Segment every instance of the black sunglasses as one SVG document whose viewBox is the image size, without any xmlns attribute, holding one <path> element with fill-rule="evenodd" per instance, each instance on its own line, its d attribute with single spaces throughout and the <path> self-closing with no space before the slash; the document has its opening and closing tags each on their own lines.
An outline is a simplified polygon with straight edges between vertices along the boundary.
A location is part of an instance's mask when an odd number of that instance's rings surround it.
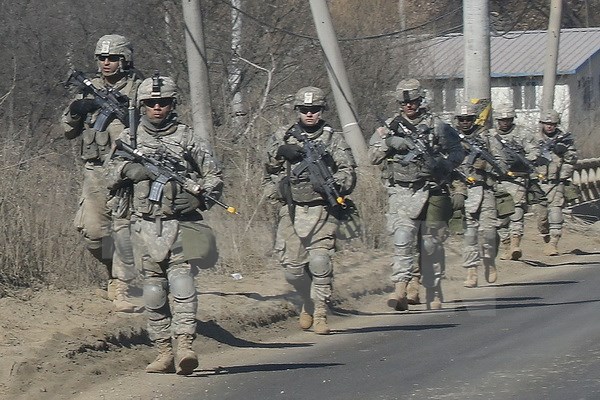
<svg viewBox="0 0 600 400">
<path fill-rule="evenodd" d="M 473 117 L 464 117 L 458 116 L 460 117 L 456 117 L 458 121 L 462 122 L 469 121 L 473 121 L 476 119 Z"/>
<path fill-rule="evenodd" d="M 117 55 L 110 55 L 106 56 L 105 55 L 101 55 L 97 56 L 98 60 L 104 62 L 107 58 L 109 62 L 116 62 L 120 60 L 121 58 L 121 56 Z"/>
<path fill-rule="evenodd" d="M 172 105 L 174 99 L 170 98 L 159 98 L 155 99 L 146 99 L 141 102 L 147 107 L 153 108 L 157 103 L 160 107 L 164 107 Z"/>
<path fill-rule="evenodd" d="M 298 109 L 300 113 L 305 114 L 309 113 L 309 112 L 313 114 L 320 112 L 322 110 L 322 106 L 298 106 L 297 109 Z"/>
</svg>

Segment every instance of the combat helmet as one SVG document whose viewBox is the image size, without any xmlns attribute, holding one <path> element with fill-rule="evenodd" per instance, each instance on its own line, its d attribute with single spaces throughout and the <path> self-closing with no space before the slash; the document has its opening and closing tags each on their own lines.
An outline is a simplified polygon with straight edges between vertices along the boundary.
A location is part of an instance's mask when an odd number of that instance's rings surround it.
<svg viewBox="0 0 600 400">
<path fill-rule="evenodd" d="M 509 104 L 501 104 L 499 105 L 494 110 L 494 115 L 495 119 L 502 119 L 515 118 L 516 114 L 514 108 Z"/>
<path fill-rule="evenodd" d="M 543 111 L 540 116 L 540 118 L 539 122 L 542 123 L 556 124 L 560 123 L 560 117 L 559 113 L 555 110 L 551 110 Z"/>
<path fill-rule="evenodd" d="M 470 102 L 467 102 L 457 105 L 455 115 L 455 117 L 476 117 L 478 113 L 476 105 Z"/>
<path fill-rule="evenodd" d="M 133 47 L 130 41 L 125 36 L 114 34 L 102 36 L 97 42 L 95 50 L 95 56 L 101 56 L 118 55 L 122 57 L 127 65 L 133 65 Z"/>
<path fill-rule="evenodd" d="M 143 100 L 165 98 L 173 98 L 174 100 L 173 107 L 176 103 L 178 98 L 177 86 L 172 78 L 165 76 L 161 76 L 157 70 L 153 77 L 144 79 L 139 86 L 137 93 L 138 106 L 140 106 Z"/>
<path fill-rule="evenodd" d="M 420 82 L 416 79 L 403 79 L 397 85 L 395 94 L 398 101 L 403 102 L 408 102 L 416 100 L 424 97 L 423 91 Z"/>
<path fill-rule="evenodd" d="M 310 86 L 301 88 L 295 95 L 294 100 L 294 107 L 305 106 L 320 106 L 324 108 L 327 106 L 326 102 L 325 95 L 322 89 L 315 87 Z"/>
</svg>

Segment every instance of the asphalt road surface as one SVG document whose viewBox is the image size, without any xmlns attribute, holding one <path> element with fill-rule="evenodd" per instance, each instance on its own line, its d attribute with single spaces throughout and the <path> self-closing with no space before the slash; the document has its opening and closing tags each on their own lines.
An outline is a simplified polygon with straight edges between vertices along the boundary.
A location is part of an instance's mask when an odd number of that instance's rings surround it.
<svg viewBox="0 0 600 400">
<path fill-rule="evenodd" d="M 518 282 L 466 290 L 462 300 L 445 303 L 445 309 L 437 312 L 415 311 L 403 314 L 386 312 L 383 297 L 374 297 L 359 313 L 336 309 L 337 315 L 332 318 L 333 336 L 318 336 L 304 331 L 287 337 L 266 337 L 259 344 L 201 360 L 202 369 L 195 375 L 153 387 L 145 395 L 125 398 L 250 400 L 283 399 L 600 399 L 600 266 L 591 262 L 587 265 L 566 265 L 546 271 L 541 268 Z M 145 375 L 148 384 L 155 378 Z"/>
</svg>

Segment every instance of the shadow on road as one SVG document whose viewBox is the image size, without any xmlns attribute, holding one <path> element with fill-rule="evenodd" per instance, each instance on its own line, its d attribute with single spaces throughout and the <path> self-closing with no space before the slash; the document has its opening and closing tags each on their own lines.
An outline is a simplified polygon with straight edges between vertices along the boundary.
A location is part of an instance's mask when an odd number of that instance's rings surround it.
<svg viewBox="0 0 600 400">
<path fill-rule="evenodd" d="M 197 330 L 198 334 L 215 340 L 219 342 L 233 347 L 250 348 L 287 348 L 308 347 L 314 345 L 311 343 L 287 343 L 283 342 L 275 343 L 267 343 L 255 342 L 236 337 L 228 331 L 219 326 L 215 321 L 211 320 L 212 321 L 198 321 Z"/>
<path fill-rule="evenodd" d="M 228 375 L 244 373 L 263 372 L 272 372 L 290 370 L 295 370 L 334 367 L 346 365 L 342 363 L 299 363 L 297 364 L 286 363 L 282 364 L 265 364 L 245 365 L 224 367 L 220 367 L 210 370 L 198 370 L 192 377 L 206 377 L 218 375 Z"/>
<path fill-rule="evenodd" d="M 447 311 L 454 311 L 459 312 L 468 311 L 489 310 L 510 309 L 514 309 L 536 307 L 561 306 L 568 305 L 578 305 L 583 304 L 596 303 L 600 302 L 600 299 L 590 299 L 588 300 L 583 300 L 567 302 L 548 303 L 542 302 L 523 303 L 511 304 L 502 303 L 492 304 L 479 304 L 467 305 L 455 307 L 451 309 L 447 309 Z M 494 301 L 494 297 L 488 300 L 490 301 Z"/>
<path fill-rule="evenodd" d="M 280 299 L 285 299 L 291 295 L 289 294 L 281 294 L 269 296 L 264 296 L 258 293 L 254 292 L 228 292 L 210 291 L 206 292 L 200 291 L 197 293 L 200 295 L 206 295 L 206 294 L 210 295 L 223 296 L 244 296 L 251 299 L 259 301 L 275 300 Z"/>
<path fill-rule="evenodd" d="M 429 324 L 427 325 L 397 325 L 377 326 L 357 328 L 351 328 L 343 330 L 332 330 L 332 333 L 339 334 L 345 334 L 368 333 L 376 332 L 399 331 L 422 331 L 438 329 L 443 329 L 454 328 L 460 324 Z"/>
<path fill-rule="evenodd" d="M 537 286 L 554 285 L 575 284 L 580 282 L 572 280 L 561 280 L 559 281 L 549 281 L 527 282 L 512 282 L 490 285 L 490 287 L 504 287 Z"/>
</svg>

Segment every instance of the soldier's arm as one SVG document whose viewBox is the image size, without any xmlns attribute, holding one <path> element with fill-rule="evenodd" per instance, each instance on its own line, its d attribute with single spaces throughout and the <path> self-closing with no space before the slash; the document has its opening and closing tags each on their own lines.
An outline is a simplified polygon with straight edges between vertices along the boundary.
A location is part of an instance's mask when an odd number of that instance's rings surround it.
<svg viewBox="0 0 600 400">
<path fill-rule="evenodd" d="M 191 155 L 194 159 L 200 174 L 200 181 L 203 192 L 217 199 L 221 196 L 223 188 L 222 172 L 215 159 L 212 147 L 205 141 L 199 138 L 194 138 L 194 144 L 192 148 Z"/>
<path fill-rule="evenodd" d="M 446 159 L 451 162 L 455 169 L 461 164 L 465 157 L 465 151 L 457 132 L 450 125 L 443 123 L 438 123 L 435 130 L 439 132 L 440 145 L 442 146 L 442 152 L 447 155 Z"/>
<path fill-rule="evenodd" d="M 333 132 L 334 137 L 331 148 L 332 154 L 338 170 L 334 173 L 334 178 L 339 187 L 340 192 L 344 194 L 350 194 L 356 185 L 356 174 L 355 170 L 356 164 L 350 148 L 344 139 L 341 133 L 337 132 Z"/>
<path fill-rule="evenodd" d="M 70 107 L 71 103 L 65 109 L 62 114 L 61 119 L 61 125 L 63 129 L 65 137 L 70 140 L 75 138 L 79 136 L 83 131 L 84 125 L 84 120 L 81 116 L 77 115 L 72 115 L 70 112 Z M 83 98 L 83 95 L 79 95 L 72 101 L 75 101 Z"/>
</svg>

